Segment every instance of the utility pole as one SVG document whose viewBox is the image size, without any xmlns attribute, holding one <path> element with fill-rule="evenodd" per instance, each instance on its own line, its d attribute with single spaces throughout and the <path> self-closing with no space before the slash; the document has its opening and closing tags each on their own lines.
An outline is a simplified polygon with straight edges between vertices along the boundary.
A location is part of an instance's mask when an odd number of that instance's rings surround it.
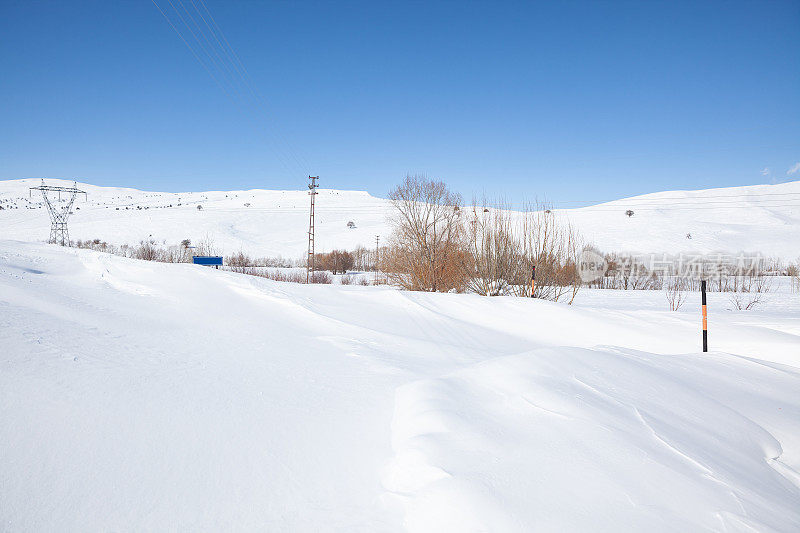
<svg viewBox="0 0 800 533">
<path fill-rule="evenodd" d="M 308 236 L 307 278 L 307 283 L 309 283 L 314 269 L 315 246 L 314 242 L 315 230 L 315 196 L 318 194 L 316 190 L 318 187 L 317 181 L 319 177 L 308 176 L 309 182 L 308 187 L 310 190 L 310 212 Z"/>
<path fill-rule="evenodd" d="M 701 288 L 701 301 L 702 323 L 702 351 L 707 353 L 708 349 L 707 315 L 706 280 L 700 280 Z"/>
<path fill-rule="evenodd" d="M 86 192 L 76 188 L 76 182 L 73 182 L 73 187 L 46 186 L 43 178 L 41 186 L 29 188 L 29 198 L 33 190 L 37 190 L 41 192 L 50 216 L 51 222 L 51 228 L 48 243 L 60 244 L 62 246 L 70 246 L 69 235 L 67 225 L 67 219 L 71 213 L 71 209 L 77 195 L 83 193 L 86 200 Z M 58 193 L 58 202 L 60 202 L 62 193 L 69 194 L 69 198 L 64 206 L 55 204 L 55 198 L 51 199 L 47 193 Z"/>
<path fill-rule="evenodd" d="M 377 285 L 378 281 L 378 276 L 379 254 L 379 242 L 380 236 L 376 234 L 375 240 L 376 238 L 376 245 L 375 264 L 374 269 L 375 267 L 374 284 L 375 285 Z"/>
</svg>

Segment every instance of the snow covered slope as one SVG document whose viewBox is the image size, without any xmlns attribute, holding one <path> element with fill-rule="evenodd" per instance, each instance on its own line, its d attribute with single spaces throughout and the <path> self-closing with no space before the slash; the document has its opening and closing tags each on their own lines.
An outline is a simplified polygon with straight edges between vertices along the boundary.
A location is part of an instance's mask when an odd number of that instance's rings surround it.
<svg viewBox="0 0 800 533">
<path fill-rule="evenodd" d="M 88 193 L 87 200 L 76 200 L 74 214 L 69 220 L 70 235 L 73 240 L 99 238 L 113 244 L 134 244 L 151 237 L 162 243 L 175 244 L 189 237 L 194 243 L 209 236 L 222 253 L 229 254 L 242 250 L 253 256 L 282 256 L 292 258 L 301 258 L 307 248 L 308 214 L 309 205 L 308 191 L 275 191 L 263 190 L 180 193 L 147 192 L 133 189 L 98 187 L 86 183 L 78 186 Z M 388 201 L 369 196 L 366 192 L 319 189 L 316 211 L 317 251 L 339 248 L 351 249 L 360 244 L 374 247 L 375 235 L 389 235 L 384 220 L 389 207 Z M 0 205 L 16 204 L 20 209 L 0 210 L 0 237 L 36 241 L 46 240 L 49 234 L 49 219 L 39 195 L 28 201 L 28 187 L 40 185 L 41 180 L 25 180 L 0 181 Z M 51 185 L 71 186 L 72 182 L 61 180 L 46 180 Z M 350 220 L 357 224 L 353 230 L 346 225 Z"/>
<path fill-rule="evenodd" d="M 568 210 L 567 216 L 580 229 L 584 236 L 606 250 L 622 250 L 646 253 L 713 252 L 759 252 L 787 259 L 796 259 L 800 253 L 800 180 L 788 183 L 711 189 L 692 191 L 670 191 L 639 196 L 579 209 Z M 629 208 L 635 213 L 630 218 L 624 214 Z"/>
<path fill-rule="evenodd" d="M 710 294 L 711 354 L 698 353 L 698 305 L 693 300 L 679 312 L 664 311 L 663 293 L 629 290 L 616 301 L 596 291 L 579 307 L 525 299 L 403 292 L 384 287 L 301 285 L 283 283 L 190 265 L 147 263 L 90 251 L 0 240 L 0 524 L 9 531 L 164 530 L 375 531 L 751 531 L 798 531 L 800 525 L 800 303 L 794 294 L 775 295 L 781 311 L 729 312 L 721 294 Z"/>
<path fill-rule="evenodd" d="M 789 259 L 800 257 L 800 181 L 785 184 L 657 193 L 578 209 L 558 210 L 578 227 L 587 239 L 607 251 L 677 252 L 756 251 Z M 254 256 L 302 257 L 307 247 L 308 191 L 220 191 L 185 193 L 162 193 L 79 184 L 88 194 L 88 201 L 78 200 L 69 226 L 73 240 L 98 238 L 114 244 L 134 244 L 149 237 L 172 244 L 187 238 L 197 242 L 208 235 L 226 255 L 242 250 Z M 317 250 L 324 251 L 336 248 L 354 248 L 357 244 L 373 247 L 376 234 L 386 238 L 390 233 L 385 220 L 391 209 L 389 202 L 358 191 L 339 191 L 322 189 L 317 202 Z M 40 179 L 0 181 L 0 228 L 0 238 L 42 241 L 49 235 L 49 219 L 38 195 L 29 200 L 28 188 L 40 184 Z M 64 180 L 48 180 L 49 184 L 72 185 Z M 627 209 L 634 210 L 634 217 L 625 216 Z M 347 228 L 351 220 L 357 228 Z"/>
</svg>

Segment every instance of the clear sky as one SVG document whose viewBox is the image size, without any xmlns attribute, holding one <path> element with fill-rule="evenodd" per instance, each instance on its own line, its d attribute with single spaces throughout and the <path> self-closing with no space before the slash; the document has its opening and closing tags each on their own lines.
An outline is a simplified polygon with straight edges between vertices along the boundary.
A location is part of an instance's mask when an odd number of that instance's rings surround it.
<svg viewBox="0 0 800 533">
<path fill-rule="evenodd" d="M 53 2 L 0 0 L 0 179 L 44 176 L 74 178 L 96 184 L 171 191 L 244 188 L 302 188 L 309 172 L 320 175 L 323 188 L 365 189 L 381 197 L 408 172 L 440 178 L 465 195 L 482 194 L 547 198 L 555 202 L 585 200 L 591 202 L 662 190 L 766 183 L 800 178 L 800 168 L 788 172 L 800 159 L 800 2 L 433 2 L 231 2 L 191 0 Z M 194 49 L 190 51 L 159 10 L 159 6 Z M 251 96 L 245 77 L 261 99 Z M 225 37 L 212 33 L 215 21 Z"/>
</svg>

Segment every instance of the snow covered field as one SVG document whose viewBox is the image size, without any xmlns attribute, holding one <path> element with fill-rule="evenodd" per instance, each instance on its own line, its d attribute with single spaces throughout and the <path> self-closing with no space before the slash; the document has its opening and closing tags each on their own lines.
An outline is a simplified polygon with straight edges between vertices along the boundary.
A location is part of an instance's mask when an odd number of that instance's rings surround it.
<svg viewBox="0 0 800 533">
<path fill-rule="evenodd" d="M 141 262 L 101 253 L 0 239 L 0 529 L 12 531 L 157 530 L 382 531 L 798 531 L 800 521 L 800 295 L 779 290 L 758 311 L 733 312 L 719 293 L 709 300 L 710 354 L 699 353 L 699 303 L 695 294 L 679 312 L 667 312 L 663 293 L 656 291 L 585 291 L 572 306 L 525 299 L 403 292 L 386 287 L 288 284 L 190 265 Z M 20 233 L 47 230 L 45 213 L 36 213 L 42 220 L 13 219 Z M 114 219 L 98 206 L 84 220 L 110 224 Z M 83 209 L 75 217 L 75 238 L 80 236 Z"/>
<path fill-rule="evenodd" d="M 757 252 L 796 261 L 800 251 L 800 180 L 790 183 L 689 191 L 669 191 L 630 198 L 579 209 L 558 210 L 578 228 L 586 239 L 605 251 L 650 253 L 711 252 Z M 308 190 L 284 191 L 257 190 L 172 193 L 140 191 L 133 189 L 102 187 L 79 183 L 79 187 L 88 193 L 88 200 L 78 199 L 69 223 L 71 239 L 99 239 L 115 244 L 134 244 L 151 237 L 160 243 L 175 244 L 186 238 L 196 242 L 209 236 L 225 255 L 241 250 L 252 256 L 302 257 L 307 250 Z M 373 248 L 376 234 L 385 239 L 390 233 L 385 220 L 392 208 L 388 200 L 374 197 L 365 192 L 322 189 L 317 199 L 316 250 L 323 252 L 338 248 L 354 249 L 358 244 Z M 49 219 L 38 192 L 29 199 L 29 187 L 41 184 L 39 179 L 0 180 L 0 238 L 44 242 L 49 236 Z M 72 186 L 72 182 L 52 179 L 47 184 Z M 624 215 L 627 209 L 634 210 L 634 217 Z M 525 191 L 530 198 L 536 197 L 536 191 Z M 347 225 L 351 220 L 356 226 L 352 230 Z"/>
</svg>

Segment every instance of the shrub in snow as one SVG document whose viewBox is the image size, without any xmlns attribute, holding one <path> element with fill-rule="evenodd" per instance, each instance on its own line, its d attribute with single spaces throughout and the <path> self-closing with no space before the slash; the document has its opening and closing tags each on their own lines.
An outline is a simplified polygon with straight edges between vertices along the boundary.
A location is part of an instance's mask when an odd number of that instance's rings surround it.
<svg viewBox="0 0 800 533">
<path fill-rule="evenodd" d="M 332 284 L 332 279 L 331 275 L 327 272 L 320 271 L 316 271 L 311 273 L 309 277 L 309 283 L 314 284 Z"/>
<path fill-rule="evenodd" d="M 683 304 L 686 301 L 689 284 L 686 278 L 677 276 L 668 280 L 665 284 L 665 294 L 671 311 L 677 311 Z"/>
<path fill-rule="evenodd" d="M 772 282 L 772 278 L 758 274 L 748 274 L 750 275 L 736 276 L 732 277 L 733 288 L 729 298 L 734 307 L 738 310 L 750 310 L 763 301 L 764 298 L 770 290 Z"/>
</svg>

